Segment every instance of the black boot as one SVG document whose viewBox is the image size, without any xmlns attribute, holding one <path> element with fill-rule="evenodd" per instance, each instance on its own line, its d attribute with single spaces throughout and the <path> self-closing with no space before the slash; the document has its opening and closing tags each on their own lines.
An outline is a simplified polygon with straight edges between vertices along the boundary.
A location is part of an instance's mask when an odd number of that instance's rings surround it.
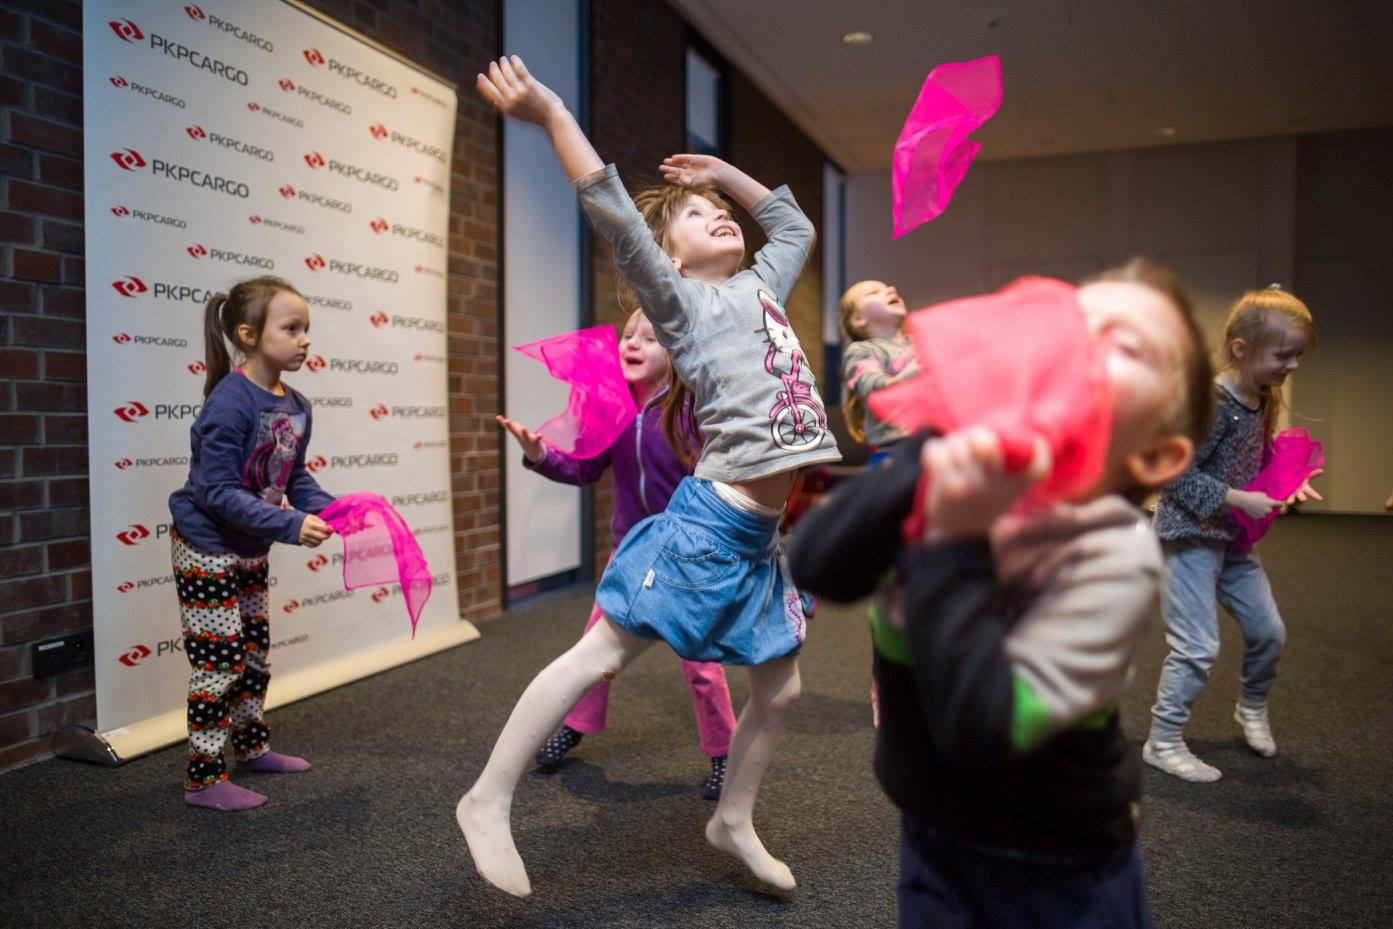
<svg viewBox="0 0 1393 929">
<path fill-rule="evenodd" d="M 583 734 L 563 724 L 560 729 L 545 742 L 535 756 L 536 763 L 544 769 L 550 769 L 559 765 L 564 759 L 567 753 L 575 747 L 583 738 Z"/>
<path fill-rule="evenodd" d="M 727 757 L 720 756 L 711 758 L 711 773 L 702 785 L 702 797 L 709 800 L 719 800 L 723 787 Z"/>
</svg>

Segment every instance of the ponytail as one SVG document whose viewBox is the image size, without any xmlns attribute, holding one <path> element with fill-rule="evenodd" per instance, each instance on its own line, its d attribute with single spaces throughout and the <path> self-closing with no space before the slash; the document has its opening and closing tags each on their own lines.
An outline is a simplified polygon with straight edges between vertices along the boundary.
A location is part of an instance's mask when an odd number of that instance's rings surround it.
<svg viewBox="0 0 1393 929">
<path fill-rule="evenodd" d="M 265 324 L 269 303 L 278 293 L 287 292 L 300 296 L 298 290 L 283 278 L 269 275 L 238 282 L 228 293 L 219 292 L 212 295 L 205 306 L 204 331 L 206 376 L 204 390 L 205 399 L 222 379 L 232 371 L 233 354 L 228 350 L 228 342 L 239 355 L 245 354 L 246 347 L 241 344 L 237 331 L 239 326 L 246 325 L 254 329 L 259 338 Z"/>
<path fill-rule="evenodd" d="M 212 295 L 206 303 L 204 318 L 204 334 L 206 374 L 203 394 L 206 399 L 213 389 L 231 371 L 231 359 L 224 339 L 221 321 L 221 312 L 228 298 L 227 293 L 219 292 Z"/>
</svg>

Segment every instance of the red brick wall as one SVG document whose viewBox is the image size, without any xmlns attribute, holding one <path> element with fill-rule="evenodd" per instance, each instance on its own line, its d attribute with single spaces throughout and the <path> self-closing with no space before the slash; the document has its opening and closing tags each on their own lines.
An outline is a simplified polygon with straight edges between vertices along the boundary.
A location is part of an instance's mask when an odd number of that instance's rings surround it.
<svg viewBox="0 0 1393 929">
<path fill-rule="evenodd" d="M 75 0 L 17 0 L 0 9 L 0 278 L 0 575 L 0 770 L 47 754 L 52 733 L 70 723 L 95 723 L 92 667 L 38 680 L 30 675 L 30 647 L 34 639 L 92 627 L 87 471 L 82 168 L 82 137 L 81 4 Z M 371 4 L 341 0 L 311 0 L 314 6 L 461 85 L 453 169 L 449 251 L 449 374 L 452 483 L 461 609 L 474 621 L 495 617 L 500 607 L 499 434 L 492 421 L 497 395 L 497 183 L 494 116 L 473 94 L 473 74 L 498 45 L 495 0 L 375 0 Z"/>
<path fill-rule="evenodd" d="M 82 141 L 81 4 L 75 0 L 9 0 L 0 12 L 0 356 L 0 648 L 0 771 L 48 754 L 51 734 L 68 723 L 95 723 L 92 668 L 40 680 L 31 677 L 29 648 L 35 639 L 90 628 L 92 621 L 87 472 L 82 199 Z M 498 44 L 495 0 L 372 0 L 310 0 L 315 7 L 461 85 L 453 170 L 449 252 L 449 364 L 451 463 L 461 609 L 475 621 L 495 618 L 500 610 L 500 436 L 491 419 L 497 405 L 498 273 L 496 122 L 472 92 L 474 72 L 495 53 Z M 618 0 L 592 0 L 591 134 L 603 158 L 616 161 L 628 184 L 653 183 L 661 158 L 684 148 L 684 23 L 668 6 Z M 815 224 L 821 219 L 821 153 L 740 74 L 732 72 L 727 124 L 732 160 L 768 183 L 788 182 Z M 796 327 L 807 345 L 819 343 L 820 280 L 815 256 L 789 303 Z M 594 241 L 594 319 L 618 322 L 612 263 L 603 244 Z M 609 551 L 609 491 L 607 483 L 595 495 L 595 550 L 600 566 Z M 757 231 L 745 217 L 746 232 L 757 242 Z"/>
<path fill-rule="evenodd" d="M 685 77 L 686 31 L 683 19 L 668 5 L 636 4 L 628 0 L 591 0 L 592 20 L 590 137 L 602 159 L 614 162 L 630 190 L 661 180 L 657 168 L 665 156 L 685 150 Z M 770 186 L 788 183 L 803 210 L 820 230 L 822 215 L 822 154 L 818 147 L 734 67 L 727 70 L 726 152 L 728 160 Z M 821 246 L 811 258 L 788 303 L 791 320 L 809 354 L 814 373 L 821 379 Z M 623 321 L 615 297 L 615 272 L 607 245 L 592 233 L 593 315 L 596 323 Z M 603 566 L 611 548 L 609 538 L 610 491 L 608 478 L 596 490 L 594 513 L 594 547 L 597 570 Z M 764 242 L 757 226 L 747 215 L 739 217 L 751 252 Z"/>
</svg>

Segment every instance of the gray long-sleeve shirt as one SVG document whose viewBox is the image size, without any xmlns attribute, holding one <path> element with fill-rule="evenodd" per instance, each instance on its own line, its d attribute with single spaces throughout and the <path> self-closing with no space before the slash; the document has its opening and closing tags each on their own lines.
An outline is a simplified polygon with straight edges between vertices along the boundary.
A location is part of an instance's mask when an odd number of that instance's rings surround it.
<svg viewBox="0 0 1393 929">
<path fill-rule="evenodd" d="M 902 337 L 895 339 L 871 338 L 853 341 L 846 347 L 843 357 L 843 377 L 847 391 L 855 391 L 861 398 L 864 410 L 863 430 L 866 444 L 873 447 L 888 444 L 904 437 L 905 431 L 891 423 L 881 422 L 869 408 L 870 395 L 890 385 L 908 369 L 918 370 L 914 348 L 908 338 Z"/>
<path fill-rule="evenodd" d="M 1223 502 L 1227 489 L 1242 488 L 1252 480 L 1260 467 L 1266 442 L 1265 429 L 1265 399 L 1255 408 L 1247 408 L 1217 382 L 1214 388 L 1215 410 L 1211 428 L 1207 438 L 1197 451 L 1189 468 L 1164 488 L 1156 509 L 1155 530 L 1161 542 L 1176 542 L 1194 539 L 1230 543 L 1236 538 L 1237 527 L 1230 507 Z"/>
<path fill-rule="evenodd" d="M 766 245 L 754 256 L 753 265 L 718 286 L 682 277 L 652 236 L 611 164 L 575 182 L 581 204 L 594 228 L 611 244 L 619 273 L 636 294 L 676 370 L 691 391 L 705 443 L 694 473 L 700 479 L 728 482 L 748 481 L 841 458 L 811 371 L 783 306 L 813 246 L 814 230 L 785 185 L 755 204 L 750 213 L 768 236 Z"/>
</svg>

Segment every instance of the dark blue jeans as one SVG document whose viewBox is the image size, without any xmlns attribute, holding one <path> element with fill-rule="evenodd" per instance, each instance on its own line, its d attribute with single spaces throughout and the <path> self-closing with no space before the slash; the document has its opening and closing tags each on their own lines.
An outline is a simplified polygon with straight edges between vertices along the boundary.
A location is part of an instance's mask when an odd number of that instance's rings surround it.
<svg viewBox="0 0 1393 929">
<path fill-rule="evenodd" d="M 900 929 L 1105 929 L 1152 929 L 1153 925 L 1146 895 L 1139 851 L 1135 844 L 1125 853 L 1100 864 L 1072 864 L 1012 857 L 971 848 L 937 833 L 907 815 L 902 817 L 900 878 L 897 891 Z"/>
</svg>

